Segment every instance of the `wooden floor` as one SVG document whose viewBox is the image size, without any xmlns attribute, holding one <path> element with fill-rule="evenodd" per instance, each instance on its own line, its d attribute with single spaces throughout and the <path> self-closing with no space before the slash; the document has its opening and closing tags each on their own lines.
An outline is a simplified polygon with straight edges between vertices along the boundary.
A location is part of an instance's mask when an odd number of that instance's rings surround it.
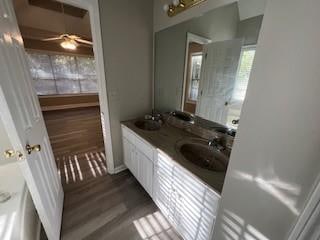
<svg viewBox="0 0 320 240">
<path fill-rule="evenodd" d="M 57 111 L 43 113 L 62 182 L 65 193 L 63 220 L 61 234 L 61 240 L 76 240 L 85 239 L 100 240 L 172 240 L 181 239 L 165 219 L 149 196 L 128 170 L 124 171 L 116 175 L 107 174 L 100 119 L 99 108 L 95 107 L 82 109 Z"/>
<path fill-rule="evenodd" d="M 103 151 L 104 148 L 103 139 L 100 116 L 100 111 L 99 107 L 86 107 L 88 108 L 83 108 L 62 110 L 43 112 L 44 118 L 55 157 L 60 157 L 91 152 Z"/>
</svg>

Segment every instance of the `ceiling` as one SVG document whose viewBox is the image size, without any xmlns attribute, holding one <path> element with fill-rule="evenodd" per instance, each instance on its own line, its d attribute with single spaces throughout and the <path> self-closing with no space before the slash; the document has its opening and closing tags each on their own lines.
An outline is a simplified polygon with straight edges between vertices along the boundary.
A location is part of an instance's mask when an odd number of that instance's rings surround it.
<svg viewBox="0 0 320 240">
<path fill-rule="evenodd" d="M 67 15 L 73 16 L 76 17 L 83 18 L 87 12 L 87 10 L 86 10 L 69 5 L 65 4 L 63 4 L 60 2 L 52 0 L 28 0 L 29 4 L 32 6 L 34 6 L 49 10 L 55 11 L 60 13 L 63 12 Z"/>
<path fill-rule="evenodd" d="M 62 4 L 59 2 L 51 0 L 13 0 L 16 15 L 23 38 L 36 39 L 51 37 L 64 33 L 74 34 L 85 38 L 86 39 L 91 39 L 90 21 L 88 12 L 85 10 L 64 4 L 62 9 Z"/>
</svg>

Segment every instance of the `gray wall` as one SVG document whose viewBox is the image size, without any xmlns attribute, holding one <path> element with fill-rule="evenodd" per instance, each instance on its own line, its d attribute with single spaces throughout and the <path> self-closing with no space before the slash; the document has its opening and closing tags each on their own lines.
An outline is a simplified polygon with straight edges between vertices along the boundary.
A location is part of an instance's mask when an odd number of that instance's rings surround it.
<svg viewBox="0 0 320 240">
<path fill-rule="evenodd" d="M 106 74 L 107 87 L 110 116 L 112 141 L 115 167 L 120 166 L 123 160 L 121 136 L 120 121 L 138 117 L 150 111 L 152 103 L 152 76 L 153 54 L 153 1 L 147 0 L 100 0 L 99 2 L 101 27 Z"/>
<path fill-rule="evenodd" d="M 244 40 L 244 45 L 249 45 L 256 44 L 258 40 L 260 30 L 263 18 L 263 14 L 259 16 L 250 18 L 239 22 L 236 37 L 239 38 L 243 38 Z"/>
<path fill-rule="evenodd" d="M 248 87 L 247 94 L 243 107 L 240 124 L 231 156 L 222 194 L 221 203 L 215 227 L 214 239 L 225 240 L 230 238 L 225 235 L 231 234 L 226 225 L 230 226 L 238 231 L 232 239 L 250 239 L 244 234 L 257 236 L 253 239 L 261 239 L 280 240 L 287 239 L 288 235 L 304 207 L 309 196 L 319 178 L 320 168 L 319 155 L 320 130 L 319 126 L 320 112 L 319 104 L 320 100 L 320 70 L 319 66 L 320 52 L 319 47 L 320 29 L 317 25 L 320 21 L 320 1 L 308 0 L 269 0 L 262 25 L 256 56 Z"/>
<path fill-rule="evenodd" d="M 210 11 L 200 17 L 189 20 L 166 29 L 156 33 L 155 38 L 155 108 L 162 111 L 176 109 L 180 109 L 182 96 L 185 52 L 187 31 L 210 39 L 213 41 L 220 41 L 233 39 L 236 35 L 239 19 L 237 3 L 234 3 L 229 5 L 216 9 Z"/>
</svg>

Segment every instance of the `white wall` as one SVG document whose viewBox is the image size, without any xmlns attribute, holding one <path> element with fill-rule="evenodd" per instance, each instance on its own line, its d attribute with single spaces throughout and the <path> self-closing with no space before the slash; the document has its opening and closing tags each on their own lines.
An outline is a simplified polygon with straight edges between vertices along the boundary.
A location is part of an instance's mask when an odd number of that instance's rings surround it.
<svg viewBox="0 0 320 240">
<path fill-rule="evenodd" d="M 263 15 L 264 13 L 267 1 L 268 0 L 239 0 L 238 4 L 239 8 L 239 14 L 240 20 L 244 20 L 250 18 L 260 15 Z"/>
<path fill-rule="evenodd" d="M 214 236 L 214 240 L 239 239 L 252 239 L 250 235 L 260 240 L 285 240 L 303 208 L 310 193 L 313 189 L 320 172 L 320 144 L 320 106 L 320 69 L 319 65 L 320 53 L 319 43 L 320 35 L 320 29 L 317 25 L 320 21 L 320 0 L 270 0 L 267 5 L 260 36 L 255 60 L 241 117 L 239 129 L 231 156 L 228 170 L 222 194 L 221 204 L 217 219 Z"/>
<path fill-rule="evenodd" d="M 100 0 L 99 3 L 101 23 L 101 27 L 105 65 L 111 128 L 111 133 L 115 168 L 122 164 L 122 147 L 120 121 L 140 117 L 151 111 L 152 99 L 152 77 L 153 55 L 153 2 L 149 0 Z"/>
</svg>

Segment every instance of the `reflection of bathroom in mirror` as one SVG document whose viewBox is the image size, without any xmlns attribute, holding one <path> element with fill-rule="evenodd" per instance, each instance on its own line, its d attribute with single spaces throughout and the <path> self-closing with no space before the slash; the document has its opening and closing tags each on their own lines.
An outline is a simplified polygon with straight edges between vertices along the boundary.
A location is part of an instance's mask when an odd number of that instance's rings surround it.
<svg viewBox="0 0 320 240">
<path fill-rule="evenodd" d="M 251 9 L 239 8 L 238 2 L 211 10 L 200 16 L 165 29 L 156 33 L 155 38 L 155 109 L 163 111 L 181 110 L 211 121 L 236 129 L 240 118 L 241 109 L 245 98 L 249 78 L 253 63 L 257 41 L 263 17 L 260 12 L 256 14 Z"/>
</svg>

